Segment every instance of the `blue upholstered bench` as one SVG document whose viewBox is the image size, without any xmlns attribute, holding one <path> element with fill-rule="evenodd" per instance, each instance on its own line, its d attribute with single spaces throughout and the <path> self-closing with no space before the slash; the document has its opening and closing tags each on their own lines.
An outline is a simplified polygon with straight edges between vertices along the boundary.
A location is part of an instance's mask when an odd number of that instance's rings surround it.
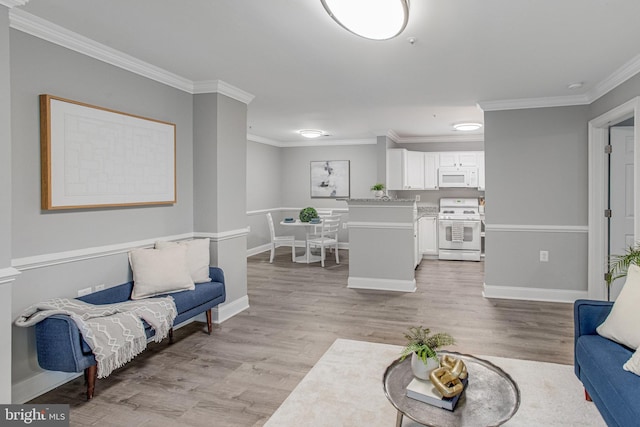
<svg viewBox="0 0 640 427">
<path fill-rule="evenodd" d="M 84 372 L 87 385 L 87 399 L 91 399 L 94 393 L 97 370 L 96 360 L 89 346 L 83 338 L 75 322 L 68 315 L 54 315 L 38 323 L 35 327 L 38 362 L 43 369 L 66 372 Z M 213 281 L 204 283 L 197 283 L 194 290 L 183 291 L 169 294 L 173 297 L 177 310 L 177 316 L 174 322 L 174 326 L 202 313 L 206 313 L 208 333 L 212 333 L 212 314 L 211 309 L 224 302 L 226 298 L 224 275 L 220 268 L 209 267 L 209 276 Z M 90 304 L 110 304 L 129 300 L 133 287 L 133 281 L 77 298 Z M 147 337 L 151 338 L 155 332 L 144 322 Z M 172 329 L 169 336 L 172 342 Z"/>
</svg>

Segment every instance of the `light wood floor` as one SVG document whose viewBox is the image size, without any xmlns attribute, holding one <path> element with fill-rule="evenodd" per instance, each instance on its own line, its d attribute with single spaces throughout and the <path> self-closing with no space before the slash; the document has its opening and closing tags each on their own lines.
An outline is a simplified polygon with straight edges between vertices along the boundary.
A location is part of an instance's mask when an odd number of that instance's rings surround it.
<svg viewBox="0 0 640 427">
<path fill-rule="evenodd" d="M 420 325 L 452 334 L 458 343 L 448 349 L 462 352 L 569 364 L 573 362 L 573 321 L 571 304 L 489 300 L 482 298 L 483 263 L 427 260 L 416 271 L 418 290 L 412 294 L 347 289 L 348 251 L 340 251 L 341 265 L 329 259 L 324 269 L 318 265 L 292 264 L 285 249 L 279 249 L 274 264 L 268 263 L 268 252 L 248 258 L 248 291 L 251 308 L 216 327 L 211 337 L 201 323 L 192 323 L 176 331 L 176 344 L 151 343 L 145 352 L 106 379 L 97 380 L 95 399 L 86 403 L 81 377 L 36 399 L 30 403 L 66 403 L 71 405 L 71 426 L 262 426 L 337 337 L 341 338 L 402 345 L 404 332 L 409 326 Z"/>
</svg>

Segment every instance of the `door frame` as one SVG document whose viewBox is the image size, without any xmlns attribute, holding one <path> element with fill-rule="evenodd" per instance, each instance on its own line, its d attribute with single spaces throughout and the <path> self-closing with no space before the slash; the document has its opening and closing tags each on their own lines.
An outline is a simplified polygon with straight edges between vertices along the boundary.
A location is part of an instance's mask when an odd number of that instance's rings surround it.
<svg viewBox="0 0 640 427">
<path fill-rule="evenodd" d="M 607 206 L 607 157 L 603 149 L 609 140 L 608 130 L 610 126 L 630 118 L 634 116 L 634 165 L 640 165 L 640 134 L 637 130 L 640 123 L 640 97 L 636 97 L 623 104 L 589 121 L 588 127 L 589 167 L 588 171 L 589 181 L 588 244 L 588 297 L 591 299 L 606 300 L 606 287 L 604 283 L 604 275 L 606 271 L 606 243 L 608 238 L 604 211 Z M 640 236 L 640 197 L 634 197 L 634 236 Z M 634 166 L 634 188 L 640 189 L 640 168 Z"/>
</svg>

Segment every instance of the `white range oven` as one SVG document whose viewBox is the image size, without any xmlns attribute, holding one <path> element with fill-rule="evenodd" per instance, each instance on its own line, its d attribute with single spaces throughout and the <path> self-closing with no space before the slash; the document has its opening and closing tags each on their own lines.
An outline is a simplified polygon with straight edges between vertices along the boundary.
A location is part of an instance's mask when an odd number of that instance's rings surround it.
<svg viewBox="0 0 640 427">
<path fill-rule="evenodd" d="M 478 199 L 466 198 L 459 199 L 451 198 L 442 198 L 440 201 L 440 208 L 438 218 L 438 225 L 439 259 L 450 260 L 456 260 L 481 261 L 481 222 Z"/>
</svg>

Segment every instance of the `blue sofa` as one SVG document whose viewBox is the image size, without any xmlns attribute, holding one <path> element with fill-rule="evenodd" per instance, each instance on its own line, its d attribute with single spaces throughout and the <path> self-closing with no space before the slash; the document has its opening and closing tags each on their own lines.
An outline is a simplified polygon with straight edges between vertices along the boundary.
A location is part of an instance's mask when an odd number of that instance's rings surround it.
<svg viewBox="0 0 640 427">
<path fill-rule="evenodd" d="M 68 315 L 54 315 L 38 323 L 35 328 L 38 363 L 43 369 L 66 372 L 84 372 L 87 389 L 87 399 L 91 399 L 94 393 L 97 370 L 96 360 L 89 346 L 83 338 L 75 322 Z M 208 334 L 212 333 L 212 308 L 225 301 L 226 294 L 223 270 L 210 266 L 209 275 L 213 281 L 194 285 L 196 289 L 169 294 L 174 298 L 177 310 L 177 315 L 173 325 L 179 324 L 201 313 L 206 312 Z M 77 298 L 85 302 L 93 304 L 106 304 L 122 302 L 130 299 L 133 286 L 133 281 Z M 143 320 L 147 337 L 152 337 L 155 331 Z M 173 329 L 169 333 L 171 343 L 173 339 Z"/>
<path fill-rule="evenodd" d="M 624 370 L 623 366 L 633 354 L 633 350 L 601 336 L 597 334 L 596 329 L 606 319 L 612 308 L 614 302 L 609 302 L 589 300 L 578 300 L 574 303 L 575 351 L 575 373 L 583 384 L 587 395 L 595 404 L 608 426 L 613 427 L 627 427 L 640 425 L 640 377 Z"/>
</svg>

